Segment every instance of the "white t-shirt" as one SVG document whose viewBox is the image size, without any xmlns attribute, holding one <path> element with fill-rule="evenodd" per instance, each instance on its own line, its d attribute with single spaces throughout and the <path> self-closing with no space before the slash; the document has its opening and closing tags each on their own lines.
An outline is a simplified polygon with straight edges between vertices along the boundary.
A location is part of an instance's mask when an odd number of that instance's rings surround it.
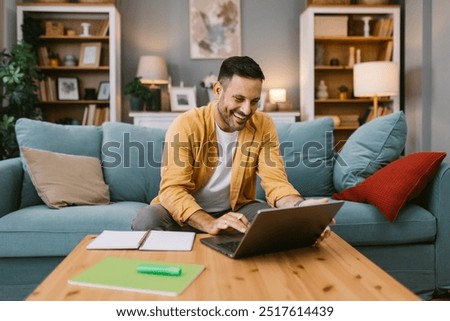
<svg viewBox="0 0 450 321">
<path fill-rule="evenodd" d="M 206 185 L 194 193 L 194 196 L 198 204 L 207 212 L 217 212 L 229 209 L 231 207 L 230 202 L 230 185 L 233 159 L 237 145 L 238 131 L 230 132 L 225 132 L 216 125 L 216 132 L 219 154 L 218 164 L 212 176 Z"/>
</svg>

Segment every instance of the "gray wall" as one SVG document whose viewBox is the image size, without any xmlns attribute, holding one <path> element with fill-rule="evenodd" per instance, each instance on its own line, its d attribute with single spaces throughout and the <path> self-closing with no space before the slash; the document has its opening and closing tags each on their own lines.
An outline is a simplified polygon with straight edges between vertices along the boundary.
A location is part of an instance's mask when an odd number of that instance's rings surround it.
<svg viewBox="0 0 450 321">
<path fill-rule="evenodd" d="M 450 22 L 447 17 L 450 10 L 450 0 L 405 0 L 405 111 L 408 121 L 408 133 L 407 153 L 432 150 L 437 151 L 444 151 L 450 154 L 450 108 L 449 104 L 450 98 L 450 92 L 448 82 L 450 71 L 449 59 L 450 55 L 450 43 L 449 39 L 450 29 Z M 446 161 L 450 161 L 450 156 L 447 156 Z"/>
<path fill-rule="evenodd" d="M 122 83 L 125 84 L 133 78 L 136 72 L 138 62 L 140 55 L 154 54 L 163 56 L 167 61 L 173 85 L 177 86 L 181 80 L 187 86 L 196 86 L 200 89 L 199 84 L 203 78 L 211 72 L 217 75 L 221 60 L 190 60 L 188 0 L 134 0 L 132 1 L 120 1 L 118 4 L 122 19 Z M 299 14 L 304 9 L 306 0 L 241 0 L 242 34 L 242 54 L 253 57 L 261 66 L 266 76 L 265 88 L 283 87 L 287 89 L 288 98 L 292 101 L 294 108 L 299 109 Z M 122 116 L 123 120 L 128 121 L 128 102 L 126 98 L 123 102 L 124 109 Z M 206 98 L 206 92 L 198 90 L 198 104 L 204 103 Z"/>
</svg>

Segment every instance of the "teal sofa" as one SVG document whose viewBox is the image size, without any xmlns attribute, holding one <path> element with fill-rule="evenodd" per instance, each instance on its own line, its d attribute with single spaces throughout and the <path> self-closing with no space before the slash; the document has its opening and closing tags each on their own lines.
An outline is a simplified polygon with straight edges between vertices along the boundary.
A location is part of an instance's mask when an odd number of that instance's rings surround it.
<svg viewBox="0 0 450 321">
<path fill-rule="evenodd" d="M 165 130 L 140 127 L 122 123 L 105 123 L 102 127 L 60 125 L 20 118 L 15 126 L 19 145 L 55 152 L 96 157 L 102 162 L 104 180 L 109 187 L 111 205 L 71 206 L 59 209 L 51 209 L 44 204 L 38 195 L 21 158 L 0 161 L 0 271 L 0 300 L 23 300 L 87 234 L 97 234 L 104 230 L 130 230 L 132 220 L 139 210 L 148 204 L 157 193 L 160 179 L 160 166 Z M 435 177 L 418 198 L 404 205 L 395 223 L 389 222 L 376 207 L 364 203 L 346 202 L 336 217 L 337 223 L 333 228 L 335 232 L 407 287 L 425 299 L 450 288 L 450 164 L 442 163 Z M 289 179 L 305 197 L 330 196 L 336 192 L 336 157 L 333 147 L 333 123 L 331 119 L 321 119 L 316 121 L 277 125 L 283 155 Z M 385 135 L 387 130 L 374 128 L 371 135 Z M 264 195 L 259 188 L 257 196 L 263 199 Z M 382 138 L 382 145 L 387 146 L 387 139 Z"/>
</svg>

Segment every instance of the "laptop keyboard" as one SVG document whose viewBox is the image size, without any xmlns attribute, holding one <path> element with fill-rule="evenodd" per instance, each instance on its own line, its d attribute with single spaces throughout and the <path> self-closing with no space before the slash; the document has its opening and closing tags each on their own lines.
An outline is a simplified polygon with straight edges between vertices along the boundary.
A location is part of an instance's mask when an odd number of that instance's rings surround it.
<svg viewBox="0 0 450 321">
<path fill-rule="evenodd" d="M 236 240 L 234 241 L 230 241 L 224 242 L 219 244 L 219 246 L 227 250 L 227 251 L 234 252 L 237 248 L 240 243 L 240 240 Z"/>
</svg>

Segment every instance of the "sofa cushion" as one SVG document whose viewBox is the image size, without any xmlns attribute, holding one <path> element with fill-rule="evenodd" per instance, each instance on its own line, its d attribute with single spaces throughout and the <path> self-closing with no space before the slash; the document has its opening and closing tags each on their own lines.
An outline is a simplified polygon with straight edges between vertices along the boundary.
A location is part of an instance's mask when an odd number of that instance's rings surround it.
<svg viewBox="0 0 450 321">
<path fill-rule="evenodd" d="M 429 242 L 434 242 L 437 231 L 437 223 L 434 215 L 422 207 L 412 203 L 407 203 L 401 210 L 395 223 L 393 224 L 386 220 L 377 208 L 369 204 L 346 201 L 335 217 L 337 223 L 332 226 L 332 230 L 352 245 L 357 246 L 371 245 L 369 246 L 384 245 L 411 244 Z"/>
<path fill-rule="evenodd" d="M 161 161 L 165 130 L 158 128 L 148 128 L 122 123 L 104 123 L 103 128 L 102 163 L 104 170 L 105 182 L 110 186 L 110 191 L 111 201 L 135 201 L 149 203 L 157 194 L 159 190 Z"/>
<path fill-rule="evenodd" d="M 349 138 L 336 158 L 333 175 L 334 187 L 339 192 L 345 189 L 356 185 L 385 165 L 398 158 L 401 154 L 405 146 L 407 129 L 405 117 L 403 112 L 397 112 L 389 115 L 376 118 L 358 128 Z"/>
<path fill-rule="evenodd" d="M 130 202 L 120 202 L 109 205 L 64 207 L 58 210 L 51 210 L 45 205 L 37 205 L 15 211 L 0 218 L 0 257 L 45 256 L 65 256 L 88 234 L 98 234 L 105 230 L 131 230 L 131 223 L 138 211 L 147 205 L 146 203 Z"/>
<path fill-rule="evenodd" d="M 334 199 L 369 203 L 377 207 L 391 223 L 395 220 L 400 210 L 407 201 L 417 197 L 436 174 L 442 161 L 447 154 L 443 152 L 417 152 L 404 157 L 389 164 L 369 177 L 360 184 L 333 195 Z"/>
<path fill-rule="evenodd" d="M 67 125 L 61 125 L 22 118 L 17 121 L 15 127 L 18 143 L 20 147 L 28 147 L 55 152 L 77 155 L 91 156 L 100 159 L 102 136 L 102 127 Z M 29 206 L 43 203 L 41 199 L 38 195 L 34 186 L 26 169 L 25 162 L 21 155 L 24 168 L 24 177 L 21 195 L 21 208 Z"/>
<path fill-rule="evenodd" d="M 53 208 L 58 208 L 70 205 L 92 205 L 107 204 L 110 202 L 108 186 L 104 183 L 102 169 L 99 159 L 92 157 L 51 152 L 25 147 L 21 147 L 21 152 L 25 160 L 29 174 L 38 194 L 48 207 Z"/>
<path fill-rule="evenodd" d="M 332 182 L 334 156 L 333 147 L 333 122 L 331 118 L 326 118 L 307 122 L 285 123 L 280 123 L 276 124 L 280 143 L 280 151 L 283 157 L 286 170 L 289 180 L 298 191 L 304 196 L 330 195 L 334 192 L 333 181 Z M 258 185 L 257 198 L 264 199 L 264 193 Z"/>
</svg>

